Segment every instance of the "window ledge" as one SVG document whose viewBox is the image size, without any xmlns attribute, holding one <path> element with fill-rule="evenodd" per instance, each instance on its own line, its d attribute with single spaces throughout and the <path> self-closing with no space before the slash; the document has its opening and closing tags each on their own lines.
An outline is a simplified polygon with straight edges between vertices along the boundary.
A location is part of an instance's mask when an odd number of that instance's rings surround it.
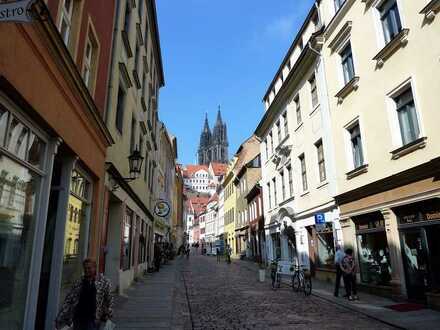
<svg viewBox="0 0 440 330">
<path fill-rule="evenodd" d="M 304 122 L 301 122 L 297 127 L 295 130 L 295 132 L 299 131 L 302 126 L 303 128 Z"/>
<path fill-rule="evenodd" d="M 338 10 L 330 21 L 326 28 L 326 31 L 324 32 L 324 36 L 326 39 L 333 33 L 335 29 L 339 24 L 345 16 L 351 7 L 355 2 L 355 0 L 346 0 Z"/>
<path fill-rule="evenodd" d="M 301 193 L 300 197 L 303 197 L 311 193 L 310 192 L 308 189 L 307 191 L 305 191 L 302 193 Z"/>
<path fill-rule="evenodd" d="M 355 177 L 367 172 L 368 170 L 368 164 L 364 164 L 346 173 L 346 177 L 348 181 L 349 180 Z"/>
<path fill-rule="evenodd" d="M 357 76 L 355 76 L 334 96 L 338 99 L 338 104 L 339 104 L 343 103 L 343 101 L 352 91 L 357 90 L 359 86 L 359 82 L 360 78 Z"/>
<path fill-rule="evenodd" d="M 141 84 L 137 70 L 133 70 L 133 79 L 138 90 L 142 89 L 141 88 Z"/>
<path fill-rule="evenodd" d="M 341 29 L 336 35 L 330 43 L 328 47 L 330 48 L 333 53 L 339 48 L 350 35 L 352 27 L 352 21 L 347 21 Z"/>
<path fill-rule="evenodd" d="M 329 181 L 325 180 L 319 184 L 316 188 L 316 189 L 320 189 L 328 185 L 329 183 Z"/>
<path fill-rule="evenodd" d="M 133 56 L 133 53 L 131 48 L 129 39 L 127 31 L 123 30 L 122 29 L 121 34 L 123 43 L 125 48 L 127 52 L 127 57 L 130 58 Z"/>
<path fill-rule="evenodd" d="M 280 151 L 278 150 L 282 149 L 282 145 L 287 141 L 290 136 L 290 134 L 287 134 L 279 143 L 275 150 L 276 151 Z"/>
<path fill-rule="evenodd" d="M 402 31 L 398 34 L 381 50 L 379 52 L 372 60 L 376 61 L 376 66 L 379 68 L 383 67 L 385 61 L 400 48 L 406 46 L 407 42 L 408 44 L 408 39 L 409 29 L 405 28 L 407 29 L 402 29 Z"/>
<path fill-rule="evenodd" d="M 433 21 L 436 15 L 440 10 L 440 0 L 431 0 L 419 13 L 425 15 L 425 19 L 428 21 Z"/>
<path fill-rule="evenodd" d="M 286 199 L 282 202 L 278 205 L 280 206 L 283 206 L 288 203 L 294 200 L 295 198 L 294 194 L 293 196 L 290 197 Z"/>
<path fill-rule="evenodd" d="M 421 137 L 409 143 L 390 152 L 392 155 L 392 160 L 398 159 L 402 157 L 419 149 L 425 148 L 426 144 L 427 137 Z"/>
<path fill-rule="evenodd" d="M 119 62 L 119 67 L 120 73 L 127 87 L 128 88 L 132 87 L 132 83 L 126 66 L 125 63 L 121 62 Z"/>
</svg>

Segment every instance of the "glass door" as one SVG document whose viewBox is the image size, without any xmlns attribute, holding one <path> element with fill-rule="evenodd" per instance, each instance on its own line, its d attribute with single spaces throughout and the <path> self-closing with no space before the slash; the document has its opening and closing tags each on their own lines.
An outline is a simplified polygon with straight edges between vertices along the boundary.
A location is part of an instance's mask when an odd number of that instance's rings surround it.
<svg viewBox="0 0 440 330">
<path fill-rule="evenodd" d="M 405 270 L 407 291 L 409 299 L 420 300 L 424 300 L 427 289 L 429 285 L 429 252 L 427 244 L 426 233 L 424 228 L 419 227 L 417 228 L 406 229 L 401 232 L 401 237 L 402 251 Z"/>
</svg>

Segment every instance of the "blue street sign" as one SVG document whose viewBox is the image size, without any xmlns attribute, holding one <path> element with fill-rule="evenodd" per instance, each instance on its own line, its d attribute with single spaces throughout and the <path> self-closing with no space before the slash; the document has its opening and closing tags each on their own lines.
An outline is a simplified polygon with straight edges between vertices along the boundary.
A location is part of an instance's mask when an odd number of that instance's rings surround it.
<svg viewBox="0 0 440 330">
<path fill-rule="evenodd" d="M 325 214 L 323 213 L 319 213 L 315 214 L 315 224 L 325 224 Z"/>
</svg>

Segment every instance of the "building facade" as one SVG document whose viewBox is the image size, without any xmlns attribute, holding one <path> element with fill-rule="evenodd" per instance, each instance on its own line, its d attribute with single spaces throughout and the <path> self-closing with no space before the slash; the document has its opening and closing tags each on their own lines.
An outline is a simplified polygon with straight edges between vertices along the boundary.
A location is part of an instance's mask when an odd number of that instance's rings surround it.
<svg viewBox="0 0 440 330">
<path fill-rule="evenodd" d="M 263 167 L 263 192 L 265 203 L 265 210 L 267 253 L 269 259 L 283 259 L 307 266 L 315 276 L 326 278 L 333 278 L 335 246 L 343 240 L 338 220 L 339 212 L 333 197 L 336 191 L 336 183 L 329 106 L 324 65 L 321 54 L 324 28 L 321 20 L 318 6 L 313 6 L 282 63 L 264 98 L 266 112 L 256 131 L 262 140 L 261 148 Z"/>
<path fill-rule="evenodd" d="M 225 246 L 229 246 L 232 251 L 232 256 L 235 256 L 237 252 L 236 249 L 235 233 L 236 211 L 236 191 L 234 183 L 235 177 L 235 167 L 237 160 L 235 156 L 230 162 L 223 181 L 222 184 L 224 192 L 224 201 L 223 205 L 224 219 L 224 238 Z"/>
<path fill-rule="evenodd" d="M 80 275 L 82 259 L 87 256 L 98 257 L 100 244 L 101 208 L 105 177 L 105 156 L 107 147 L 114 142 L 102 119 L 105 110 L 107 71 L 110 55 L 114 4 L 103 5 L 102 1 L 83 1 L 73 14 L 69 31 L 63 30 L 64 1 L 49 0 L 35 3 L 31 9 L 34 20 L 25 24 L 2 22 L 0 30 L 2 60 L 0 64 L 0 177 L 0 213 L 3 221 L 0 227 L 0 279 L 3 295 L 0 311 L 0 329 L 50 329 L 53 325 L 54 315 L 74 278 Z M 89 53 L 91 38 L 100 46 Z M 90 57 L 95 60 L 89 65 Z"/>
<path fill-rule="evenodd" d="M 138 1 L 122 0 L 117 2 L 113 39 L 112 55 L 105 122 L 115 142 L 108 150 L 106 163 L 107 167 L 105 214 L 105 235 L 102 241 L 100 268 L 112 281 L 120 293 L 127 289 L 134 279 L 145 271 L 153 262 L 153 244 L 155 229 L 154 205 L 160 196 L 157 182 L 161 179 L 159 164 L 162 155 L 158 150 L 159 141 L 158 137 L 161 131 L 157 108 L 159 88 L 164 85 L 163 71 L 157 25 L 156 10 L 154 1 Z M 143 158 L 140 173 L 132 177 L 127 159 L 138 151 Z"/>
<path fill-rule="evenodd" d="M 260 148 L 260 143 L 256 136 L 253 135 L 242 144 L 237 151 L 235 156 L 237 160 L 235 167 L 238 174 L 234 177 L 234 182 L 236 194 L 236 208 L 235 235 L 236 248 L 237 254 L 250 258 L 252 249 L 250 243 L 249 226 L 250 216 L 246 196 L 249 191 L 249 187 L 253 187 L 261 178 L 261 169 L 259 156 Z"/>
<path fill-rule="evenodd" d="M 440 287 L 439 251 L 438 236 L 440 225 L 440 200 L 438 179 L 439 171 L 439 133 L 437 128 L 440 82 L 432 78 L 439 75 L 438 57 L 440 46 L 433 42 L 440 31 L 440 21 L 436 15 L 440 8 L 438 1 L 346 1 L 338 8 L 334 6 L 333 1 L 328 0 L 321 3 L 321 15 L 328 24 L 324 32 L 325 42 L 323 50 L 328 85 L 328 93 L 331 112 L 332 137 L 335 149 L 337 187 L 336 200 L 340 207 L 340 216 L 345 245 L 354 248 L 358 261 L 358 279 L 362 285 L 382 294 L 423 301 Z"/>
<path fill-rule="evenodd" d="M 221 163 L 225 164 L 228 163 L 228 148 L 227 125 L 223 122 L 220 109 L 219 108 L 217 116 L 216 122 L 212 132 L 209 126 L 208 118 L 206 114 L 206 116 L 203 129 L 202 130 L 200 138 L 200 142 L 197 154 L 198 154 L 198 165 L 208 165 L 212 162 Z"/>
</svg>

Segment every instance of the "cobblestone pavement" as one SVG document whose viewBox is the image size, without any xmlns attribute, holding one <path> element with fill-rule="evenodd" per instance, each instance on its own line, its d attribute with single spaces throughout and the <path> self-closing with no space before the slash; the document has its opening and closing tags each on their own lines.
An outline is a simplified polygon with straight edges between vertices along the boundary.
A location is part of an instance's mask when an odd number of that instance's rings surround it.
<svg viewBox="0 0 440 330">
<path fill-rule="evenodd" d="M 196 256 L 191 256 L 190 260 L 184 262 L 182 266 L 183 276 L 187 292 L 193 328 L 198 329 L 336 329 L 391 329 L 391 327 L 382 323 L 333 304 L 314 296 L 307 297 L 302 294 L 293 292 L 287 285 L 273 292 L 268 281 L 261 283 L 257 281 L 257 275 L 255 271 L 245 266 L 243 262 L 236 261 L 229 265 L 224 262 L 217 263 L 216 257 Z"/>
</svg>

